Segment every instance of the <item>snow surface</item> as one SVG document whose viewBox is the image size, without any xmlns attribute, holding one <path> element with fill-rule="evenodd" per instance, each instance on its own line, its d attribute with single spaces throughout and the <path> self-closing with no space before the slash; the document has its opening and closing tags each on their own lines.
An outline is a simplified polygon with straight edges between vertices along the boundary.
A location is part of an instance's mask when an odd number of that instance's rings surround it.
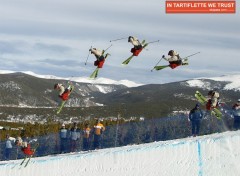
<svg viewBox="0 0 240 176">
<path fill-rule="evenodd" d="M 18 166 L 22 160 L 10 161 L 4 161 L 0 162 L 0 176 L 35 176 L 68 176 L 70 175 L 75 176 L 80 175 L 103 176 L 171 176 L 240 176 L 240 170 L 239 164 L 240 158 L 240 131 L 236 131 L 234 132 L 228 132 L 197 137 L 157 142 L 145 144 L 97 150 L 89 152 L 80 152 L 76 153 L 47 156 L 45 157 L 33 158 L 26 168 Z"/>
<path fill-rule="evenodd" d="M 36 77 L 44 79 L 54 79 L 69 80 L 81 83 L 85 83 L 100 84 L 109 84 L 120 85 L 124 85 L 128 87 L 137 87 L 143 85 L 143 84 L 136 83 L 132 81 L 127 80 L 123 80 L 117 81 L 111 79 L 105 78 L 89 79 L 91 78 L 85 77 L 71 77 L 67 78 L 59 77 L 52 75 L 45 75 L 35 74 L 34 72 L 28 71 L 20 71 L 23 73 Z M 0 70 L 0 74 L 6 74 L 15 73 L 15 71 L 4 70 Z"/>
<path fill-rule="evenodd" d="M 191 87 L 198 87 L 203 88 L 210 89 L 210 84 L 199 79 L 207 79 L 215 81 L 225 82 L 229 82 L 224 88 L 224 90 L 231 90 L 240 91 L 240 75 L 225 75 L 220 77 L 204 78 L 200 78 L 187 81 L 188 85 Z"/>
</svg>

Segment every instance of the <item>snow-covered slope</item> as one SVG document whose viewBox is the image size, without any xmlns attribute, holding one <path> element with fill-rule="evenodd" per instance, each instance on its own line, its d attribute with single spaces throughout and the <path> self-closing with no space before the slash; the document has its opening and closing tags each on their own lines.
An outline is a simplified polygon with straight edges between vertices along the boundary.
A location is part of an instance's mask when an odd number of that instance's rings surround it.
<svg viewBox="0 0 240 176">
<path fill-rule="evenodd" d="M 227 75 L 225 76 L 218 77 L 206 78 L 200 78 L 187 81 L 187 84 L 191 87 L 196 87 L 208 89 L 211 89 L 211 83 L 205 80 L 210 80 L 222 82 L 227 82 L 227 84 L 222 88 L 225 90 L 231 90 L 240 91 L 240 75 Z"/>
<path fill-rule="evenodd" d="M 123 80 L 117 81 L 106 78 L 89 79 L 88 77 L 71 77 L 67 78 L 59 77 L 52 75 L 43 75 L 35 74 L 34 72 L 28 71 L 23 71 L 21 72 L 35 77 L 46 79 L 54 79 L 69 80 L 81 83 L 85 83 L 100 84 L 108 84 L 121 85 L 119 84 L 129 87 L 137 87 L 141 85 L 143 84 L 136 83 L 132 81 L 127 80 Z M 0 70 L 0 74 L 6 74 L 15 73 L 14 71 L 4 70 Z"/>
<path fill-rule="evenodd" d="M 33 158 L 27 167 L 19 167 L 21 160 L 15 161 L 8 161 L 0 162 L 0 175 L 8 176 L 31 176 L 35 175 L 40 176 L 67 176 L 72 175 L 111 176 L 166 176 L 202 176 L 206 175 L 211 176 L 236 176 L 240 175 L 240 169 L 239 165 L 240 157 L 240 131 L 228 132 L 206 136 L 168 141 L 122 147 L 116 148 L 106 149 L 84 153 L 84 152 L 43 157 L 39 158 Z"/>
</svg>

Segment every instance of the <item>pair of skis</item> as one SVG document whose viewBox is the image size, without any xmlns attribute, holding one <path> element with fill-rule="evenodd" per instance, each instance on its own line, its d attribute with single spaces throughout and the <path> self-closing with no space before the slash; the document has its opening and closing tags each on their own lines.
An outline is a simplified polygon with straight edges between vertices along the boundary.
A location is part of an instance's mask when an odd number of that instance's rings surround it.
<svg viewBox="0 0 240 176">
<path fill-rule="evenodd" d="M 208 101 L 207 98 L 206 98 L 198 91 L 196 91 L 195 96 L 197 98 L 198 102 L 205 106 Z M 211 115 L 214 115 L 216 118 L 221 119 L 222 118 L 222 114 L 220 110 L 216 108 L 213 108 L 211 111 Z"/>
</svg>

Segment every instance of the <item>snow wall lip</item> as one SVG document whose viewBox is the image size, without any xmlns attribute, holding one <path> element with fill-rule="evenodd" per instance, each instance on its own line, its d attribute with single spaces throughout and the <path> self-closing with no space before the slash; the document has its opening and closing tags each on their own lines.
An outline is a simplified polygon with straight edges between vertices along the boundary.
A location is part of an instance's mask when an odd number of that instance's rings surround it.
<svg viewBox="0 0 240 176">
<path fill-rule="evenodd" d="M 240 131 L 228 132 L 203 136 L 193 138 L 175 139 L 177 140 L 155 142 L 146 144 L 136 145 L 121 147 L 98 150 L 90 152 L 79 152 L 67 154 L 53 155 L 43 157 L 33 158 L 25 169 L 22 165 L 21 170 L 19 165 L 22 160 L 8 161 L 4 161 L 0 162 L 0 175 L 21 175 L 30 176 L 35 175 L 36 171 L 38 176 L 44 175 L 45 176 L 51 172 L 51 176 L 68 175 L 90 174 L 93 175 L 129 175 L 133 176 L 146 175 L 190 175 L 188 176 L 197 175 L 236 175 L 240 174 L 240 170 L 236 164 L 240 159 L 240 150 L 239 146 L 240 142 Z"/>
</svg>

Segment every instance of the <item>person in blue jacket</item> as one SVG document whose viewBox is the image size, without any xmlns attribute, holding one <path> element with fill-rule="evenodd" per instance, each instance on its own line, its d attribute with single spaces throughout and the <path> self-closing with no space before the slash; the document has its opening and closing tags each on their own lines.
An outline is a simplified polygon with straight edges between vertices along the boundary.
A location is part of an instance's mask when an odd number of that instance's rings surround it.
<svg viewBox="0 0 240 176">
<path fill-rule="evenodd" d="M 192 124 L 192 133 L 193 137 L 197 137 L 195 136 L 199 135 L 200 126 L 200 122 L 203 117 L 203 114 L 200 108 L 200 105 L 197 103 L 195 107 L 191 110 L 189 114 L 189 118 Z"/>
</svg>

